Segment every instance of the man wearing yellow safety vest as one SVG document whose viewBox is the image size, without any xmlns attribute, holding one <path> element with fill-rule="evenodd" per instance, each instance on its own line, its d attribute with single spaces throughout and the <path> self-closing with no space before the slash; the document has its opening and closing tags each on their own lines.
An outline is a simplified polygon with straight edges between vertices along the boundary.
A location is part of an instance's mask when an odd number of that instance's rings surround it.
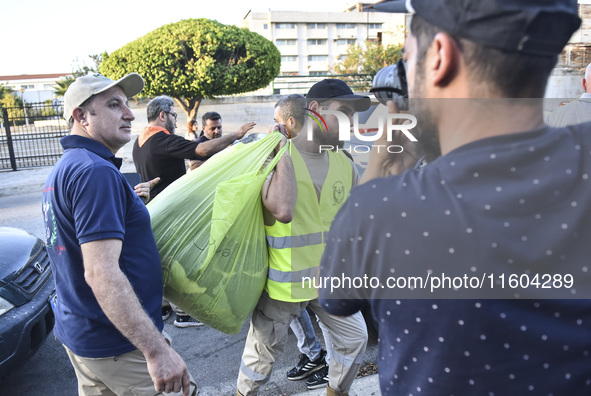
<svg viewBox="0 0 591 396">
<path fill-rule="evenodd" d="M 316 315 L 325 335 L 330 362 L 326 375 L 328 376 L 327 395 L 347 395 L 360 366 L 367 343 L 367 329 L 361 312 L 346 318 L 329 315 L 318 303 L 317 279 L 320 260 L 325 246 L 324 239 L 334 217 L 358 179 L 358 174 L 352 162 L 340 151 L 335 149 L 343 144 L 339 139 L 339 119 L 347 118 L 351 126 L 354 112 L 368 110 L 370 103 L 369 97 L 355 95 L 343 80 L 327 79 L 313 85 L 307 96 L 307 124 L 297 136 L 287 136 L 294 139 L 289 143 L 284 138 L 279 147 L 289 144 L 289 148 L 263 186 L 262 196 L 269 253 L 269 271 L 265 289 L 252 315 L 250 327 L 243 354 L 237 385 L 237 395 L 256 395 L 258 388 L 270 379 L 273 362 L 282 352 L 288 337 L 289 325 L 308 305 Z M 279 123 L 278 128 L 285 133 L 285 127 Z"/>
</svg>

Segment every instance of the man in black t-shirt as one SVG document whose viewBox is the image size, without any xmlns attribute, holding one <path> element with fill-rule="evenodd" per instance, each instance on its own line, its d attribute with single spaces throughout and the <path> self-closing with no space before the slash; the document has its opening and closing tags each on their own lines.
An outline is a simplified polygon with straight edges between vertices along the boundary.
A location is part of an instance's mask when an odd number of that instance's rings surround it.
<svg viewBox="0 0 591 396">
<path fill-rule="evenodd" d="M 149 124 L 142 132 L 134 144 L 132 155 L 136 169 L 141 176 L 143 181 L 148 181 L 160 176 L 160 182 L 150 190 L 151 198 L 155 197 L 169 185 L 186 173 L 184 159 L 195 159 L 204 160 L 224 149 L 235 140 L 242 138 L 246 132 L 254 127 L 255 123 L 248 123 L 236 132 L 228 134 L 217 139 L 205 142 L 190 141 L 181 136 L 175 135 L 177 115 L 173 99 L 167 96 L 159 96 L 150 101 L 147 107 L 147 116 Z M 172 309 L 176 312 L 176 318 L 173 324 L 177 327 L 187 327 L 202 326 L 203 324 L 164 300 L 162 307 L 163 319 L 169 316 Z"/>
<path fill-rule="evenodd" d="M 147 116 L 149 124 L 142 132 L 134 144 L 133 151 L 133 158 L 136 169 L 140 174 L 144 182 L 160 176 L 160 182 L 151 189 L 152 198 L 156 196 L 169 185 L 186 173 L 184 159 L 194 160 L 192 159 L 204 160 L 224 149 L 234 141 L 243 137 L 256 124 L 252 122 L 245 124 L 237 131 L 206 142 L 193 142 L 175 134 L 177 114 L 175 110 L 173 99 L 167 96 L 159 96 L 150 101 L 147 108 Z"/>
<path fill-rule="evenodd" d="M 221 137 L 222 133 L 222 120 L 220 114 L 212 111 L 213 112 L 206 112 L 202 117 L 202 130 L 199 136 L 194 140 L 199 143 L 205 142 Z M 202 165 L 206 161 L 198 160 L 193 160 L 188 163 L 191 171 L 197 168 Z"/>
</svg>

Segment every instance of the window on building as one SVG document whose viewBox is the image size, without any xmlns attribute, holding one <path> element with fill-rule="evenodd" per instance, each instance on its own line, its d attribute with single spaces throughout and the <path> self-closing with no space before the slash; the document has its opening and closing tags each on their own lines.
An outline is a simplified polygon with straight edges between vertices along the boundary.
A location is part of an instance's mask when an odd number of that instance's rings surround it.
<svg viewBox="0 0 591 396">
<path fill-rule="evenodd" d="M 293 23 L 276 23 L 275 26 L 276 29 L 295 29 L 295 24 Z"/>
<path fill-rule="evenodd" d="M 297 42 L 297 40 L 295 39 L 277 39 L 276 41 L 276 45 L 279 46 L 295 46 Z"/>
<path fill-rule="evenodd" d="M 348 55 L 344 54 L 346 55 L 339 55 L 337 58 L 338 61 L 343 61 L 347 59 L 348 59 Z"/>
<path fill-rule="evenodd" d="M 308 57 L 308 61 L 315 62 L 323 61 L 327 61 L 328 60 L 328 56 L 326 55 L 309 55 Z"/>
<path fill-rule="evenodd" d="M 281 56 L 281 62 L 296 62 L 297 60 L 297 56 Z"/>
<path fill-rule="evenodd" d="M 264 24 L 263 27 L 265 30 L 268 29 L 268 24 Z"/>
<path fill-rule="evenodd" d="M 324 76 L 328 74 L 328 72 L 326 71 L 310 71 L 309 74 L 311 76 Z"/>
<path fill-rule="evenodd" d="M 369 29 L 381 29 L 382 27 L 382 23 L 372 23 L 368 24 Z"/>
<path fill-rule="evenodd" d="M 308 39 L 307 41 L 308 45 L 326 45 L 327 43 L 327 39 Z"/>
<path fill-rule="evenodd" d="M 354 44 L 356 43 L 356 39 L 352 38 L 350 39 L 337 39 L 336 41 L 337 45 L 349 45 Z"/>
<path fill-rule="evenodd" d="M 337 29 L 353 29 L 357 26 L 355 24 L 349 23 L 338 23 L 337 25 Z"/>
<path fill-rule="evenodd" d="M 326 23 L 308 23 L 307 26 L 308 29 L 326 29 Z"/>
<path fill-rule="evenodd" d="M 34 89 L 34 85 L 22 85 L 21 84 L 20 89 Z"/>
</svg>

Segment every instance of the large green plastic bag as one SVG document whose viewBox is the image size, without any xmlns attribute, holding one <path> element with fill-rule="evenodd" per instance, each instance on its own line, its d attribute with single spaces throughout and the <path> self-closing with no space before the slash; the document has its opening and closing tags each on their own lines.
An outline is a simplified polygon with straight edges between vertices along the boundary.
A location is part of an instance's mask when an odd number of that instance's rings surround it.
<svg viewBox="0 0 591 396">
<path fill-rule="evenodd" d="M 265 161 L 283 137 L 278 131 L 254 143 L 235 145 L 215 155 L 198 168 L 176 181 L 160 193 L 147 207 L 150 213 L 153 231 L 163 264 L 164 297 L 189 314 L 211 327 L 227 333 L 238 333 L 242 325 L 254 308 L 261 294 L 267 277 L 268 257 L 261 201 L 261 188 L 266 178 L 286 149 L 287 145 L 265 169 L 261 169 Z"/>
</svg>

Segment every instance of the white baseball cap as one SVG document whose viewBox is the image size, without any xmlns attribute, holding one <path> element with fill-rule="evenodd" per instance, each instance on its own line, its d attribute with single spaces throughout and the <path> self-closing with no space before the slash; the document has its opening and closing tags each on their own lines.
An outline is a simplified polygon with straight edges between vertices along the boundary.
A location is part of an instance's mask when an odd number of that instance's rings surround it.
<svg viewBox="0 0 591 396">
<path fill-rule="evenodd" d="M 144 85 L 144 80 L 138 73 L 131 73 L 116 81 L 114 81 L 98 73 L 91 72 L 85 76 L 77 78 L 68 88 L 64 96 L 64 112 L 63 117 L 68 123 L 72 116 L 73 110 L 78 107 L 88 99 L 95 95 L 103 92 L 115 86 L 121 87 L 128 99 L 143 91 Z"/>
</svg>

